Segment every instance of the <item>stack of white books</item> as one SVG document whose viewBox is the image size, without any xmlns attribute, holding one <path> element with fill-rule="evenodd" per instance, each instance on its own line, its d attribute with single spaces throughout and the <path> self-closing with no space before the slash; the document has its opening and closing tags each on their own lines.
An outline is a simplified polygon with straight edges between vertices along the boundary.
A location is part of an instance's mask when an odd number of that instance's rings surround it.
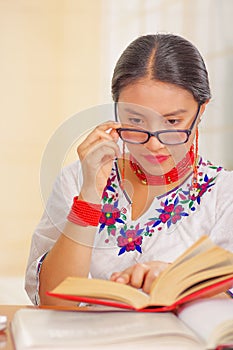
<svg viewBox="0 0 233 350">
<path fill-rule="evenodd" d="M 106 349 L 111 350 L 119 348 L 137 350 L 153 349 L 160 350 L 187 350 L 222 349 L 221 345 L 232 344 L 233 350 L 233 299 L 215 297 L 191 302 L 178 309 L 177 313 L 171 312 L 156 313 L 146 312 L 124 311 L 117 309 L 97 306 L 86 310 L 78 308 L 74 311 L 44 309 L 22 308 L 16 312 L 11 323 L 11 330 L 16 350 L 38 349 L 36 350 L 55 349 Z"/>
</svg>

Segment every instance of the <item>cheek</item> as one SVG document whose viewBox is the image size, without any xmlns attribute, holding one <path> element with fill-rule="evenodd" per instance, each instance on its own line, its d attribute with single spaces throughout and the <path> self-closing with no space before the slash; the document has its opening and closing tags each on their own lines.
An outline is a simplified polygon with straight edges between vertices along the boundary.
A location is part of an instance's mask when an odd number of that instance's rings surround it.
<svg viewBox="0 0 233 350">
<path fill-rule="evenodd" d="M 193 130 L 193 131 L 190 136 L 188 142 L 185 144 L 186 146 L 187 151 L 189 151 L 192 145 L 195 141 L 195 138 L 196 130 Z"/>
<path fill-rule="evenodd" d="M 127 149 L 130 153 L 131 154 L 134 156 L 135 154 L 135 156 L 141 153 L 142 151 L 143 149 L 144 151 L 144 145 L 131 144 L 127 143 L 129 144 L 126 143 L 126 151 Z"/>
<path fill-rule="evenodd" d="M 194 137 L 192 134 L 187 142 L 187 143 L 168 148 L 169 153 L 171 154 L 173 158 L 175 163 L 178 163 L 181 159 L 185 158 L 184 157 L 190 149 L 192 144 L 193 144 Z"/>
</svg>

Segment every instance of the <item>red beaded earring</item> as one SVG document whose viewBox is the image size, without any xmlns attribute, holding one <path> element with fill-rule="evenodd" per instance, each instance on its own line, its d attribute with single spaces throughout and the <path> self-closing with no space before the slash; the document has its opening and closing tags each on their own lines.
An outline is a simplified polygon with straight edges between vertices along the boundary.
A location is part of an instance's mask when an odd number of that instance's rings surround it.
<svg viewBox="0 0 233 350">
<path fill-rule="evenodd" d="M 197 126 L 195 136 L 195 151 L 194 158 L 193 169 L 193 173 L 192 186 L 193 188 L 197 188 L 197 184 L 198 170 L 197 168 L 198 164 L 198 156 L 199 148 L 198 150 L 199 142 L 199 131 Z"/>
<path fill-rule="evenodd" d="M 122 190 L 124 190 L 124 186 L 125 174 L 125 146 L 126 148 L 125 143 L 123 140 L 123 144 L 122 159 L 122 167 L 121 182 L 121 186 Z"/>
</svg>

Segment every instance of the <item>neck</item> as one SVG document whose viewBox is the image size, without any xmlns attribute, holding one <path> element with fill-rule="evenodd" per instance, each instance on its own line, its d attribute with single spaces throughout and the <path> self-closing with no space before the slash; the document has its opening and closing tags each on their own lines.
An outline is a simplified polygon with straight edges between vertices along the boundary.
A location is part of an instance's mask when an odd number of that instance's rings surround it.
<svg viewBox="0 0 233 350">
<path fill-rule="evenodd" d="M 137 162 L 130 154 L 130 167 L 142 184 L 156 186 L 169 185 L 177 182 L 184 178 L 184 176 L 189 174 L 194 165 L 194 155 L 193 146 L 192 146 L 183 159 L 173 168 L 168 172 L 162 175 L 152 175 L 146 172 Z"/>
</svg>

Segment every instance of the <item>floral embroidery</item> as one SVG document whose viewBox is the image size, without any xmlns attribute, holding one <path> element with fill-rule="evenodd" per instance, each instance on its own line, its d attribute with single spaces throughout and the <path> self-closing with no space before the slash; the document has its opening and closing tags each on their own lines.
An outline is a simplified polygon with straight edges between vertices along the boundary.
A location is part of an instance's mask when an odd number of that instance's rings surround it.
<svg viewBox="0 0 233 350">
<path fill-rule="evenodd" d="M 159 198 L 161 198 L 159 206 L 154 208 L 155 215 L 147 220 L 141 229 L 139 223 L 127 227 L 126 222 L 129 215 L 129 209 L 130 203 L 126 204 L 124 195 L 123 202 L 125 206 L 120 207 L 119 200 L 118 191 L 120 191 L 119 180 L 117 177 L 117 171 L 114 167 L 105 188 L 102 199 L 103 206 L 100 221 L 99 233 L 104 234 L 104 228 L 106 228 L 108 236 L 112 236 L 120 249 L 117 255 L 122 255 L 123 253 L 136 251 L 142 254 L 142 249 L 143 237 L 148 238 L 166 228 L 166 233 L 170 234 L 173 230 L 170 229 L 177 224 L 184 217 L 188 217 L 192 212 L 196 210 L 201 203 L 201 199 L 205 193 L 209 192 L 215 183 L 216 177 L 223 167 L 214 167 L 209 161 L 205 162 L 201 160 L 199 165 L 198 180 L 197 186 L 194 189 L 189 182 Z M 107 244 L 111 241 L 105 237 L 105 243 Z M 212 175 L 207 175 L 208 170 L 212 169 L 210 173 Z"/>
<path fill-rule="evenodd" d="M 159 216 L 160 221 L 163 223 L 167 223 L 167 225 L 169 228 L 171 224 L 175 224 L 178 220 L 180 220 L 182 216 L 188 216 L 188 213 L 184 212 L 184 208 L 179 203 L 179 201 L 178 196 L 175 200 L 174 204 L 168 204 L 168 200 L 166 200 L 164 204 L 162 203 L 161 203 L 164 207 L 164 209 L 157 209 L 158 212 L 162 212 L 161 213 Z"/>
<path fill-rule="evenodd" d="M 118 208 L 118 201 L 114 202 L 114 205 L 108 204 L 104 204 L 103 208 L 102 209 L 102 213 L 100 217 L 100 221 L 99 221 L 101 225 L 100 226 L 99 232 L 101 232 L 105 227 L 105 226 L 109 227 L 107 229 L 109 234 L 115 235 L 116 225 L 115 227 L 116 222 L 120 223 L 124 223 L 125 222 L 121 219 L 120 218 L 120 212 Z"/>
<path fill-rule="evenodd" d="M 136 250 L 140 253 L 142 253 L 141 246 L 143 238 L 142 235 L 144 229 L 139 229 L 139 224 L 137 224 L 134 229 L 127 229 L 127 225 L 120 229 L 120 234 L 117 239 L 118 245 L 121 248 L 118 254 L 119 255 L 123 254 L 123 253 Z"/>
<path fill-rule="evenodd" d="M 202 197 L 204 193 L 208 190 L 208 188 L 214 185 L 213 180 L 214 182 L 215 178 L 210 178 L 210 180 L 206 174 L 204 177 L 204 183 L 197 183 L 197 184 L 196 188 L 190 190 L 189 196 L 190 202 L 191 200 L 190 206 L 190 208 L 195 200 L 196 200 L 199 205 L 200 203 L 201 197 Z"/>
<path fill-rule="evenodd" d="M 103 207 L 102 212 L 100 219 L 100 223 L 101 223 L 108 226 L 115 224 L 115 223 L 120 216 L 120 212 L 118 208 L 113 206 L 114 205 L 109 204 L 105 204 Z M 117 204 L 117 202 L 114 203 Z"/>
<path fill-rule="evenodd" d="M 116 223 L 120 223 L 124 225 L 126 217 L 123 212 L 121 212 L 118 208 L 118 193 L 116 192 L 117 184 L 113 181 L 115 181 L 117 176 L 112 173 L 111 174 L 108 180 L 105 188 L 103 192 L 102 199 L 103 203 L 102 212 L 99 223 L 100 221 L 99 234 L 107 225 L 107 229 L 108 235 L 110 235 L 115 236 L 116 232 Z M 106 243 L 110 242 L 106 239 Z"/>
<path fill-rule="evenodd" d="M 194 205 L 196 201 L 199 206 L 201 202 L 201 197 L 205 194 L 207 190 L 215 184 L 214 180 L 215 182 L 216 177 L 211 178 L 210 179 L 206 173 L 204 177 L 200 177 L 200 179 L 195 188 L 189 187 L 189 191 L 185 191 L 183 190 L 179 195 L 181 199 L 180 203 L 184 204 L 188 203 L 188 207 L 193 211 L 196 209 Z M 201 176 L 204 174 L 200 173 L 197 175 Z"/>
<path fill-rule="evenodd" d="M 169 204 L 169 200 L 167 198 L 165 202 L 166 203 L 161 202 L 161 207 L 162 205 L 163 209 L 156 209 L 157 212 L 161 213 L 158 217 L 154 217 L 149 219 L 150 221 L 145 225 L 154 227 L 157 226 L 162 223 L 165 224 L 166 222 L 168 229 L 171 225 L 172 224 L 176 224 L 176 222 L 180 220 L 182 216 L 188 216 L 189 214 L 185 212 L 183 206 L 179 204 L 179 199 L 180 198 L 176 197 L 174 203 Z"/>
<path fill-rule="evenodd" d="M 106 202 L 111 203 L 113 199 L 112 193 L 113 194 L 117 193 L 116 192 L 116 184 L 114 184 L 114 180 L 116 179 L 116 175 L 113 176 L 108 178 L 110 179 L 107 180 L 107 184 L 103 192 L 102 198 L 104 202 Z M 108 192 L 109 190 L 110 194 Z"/>
</svg>

